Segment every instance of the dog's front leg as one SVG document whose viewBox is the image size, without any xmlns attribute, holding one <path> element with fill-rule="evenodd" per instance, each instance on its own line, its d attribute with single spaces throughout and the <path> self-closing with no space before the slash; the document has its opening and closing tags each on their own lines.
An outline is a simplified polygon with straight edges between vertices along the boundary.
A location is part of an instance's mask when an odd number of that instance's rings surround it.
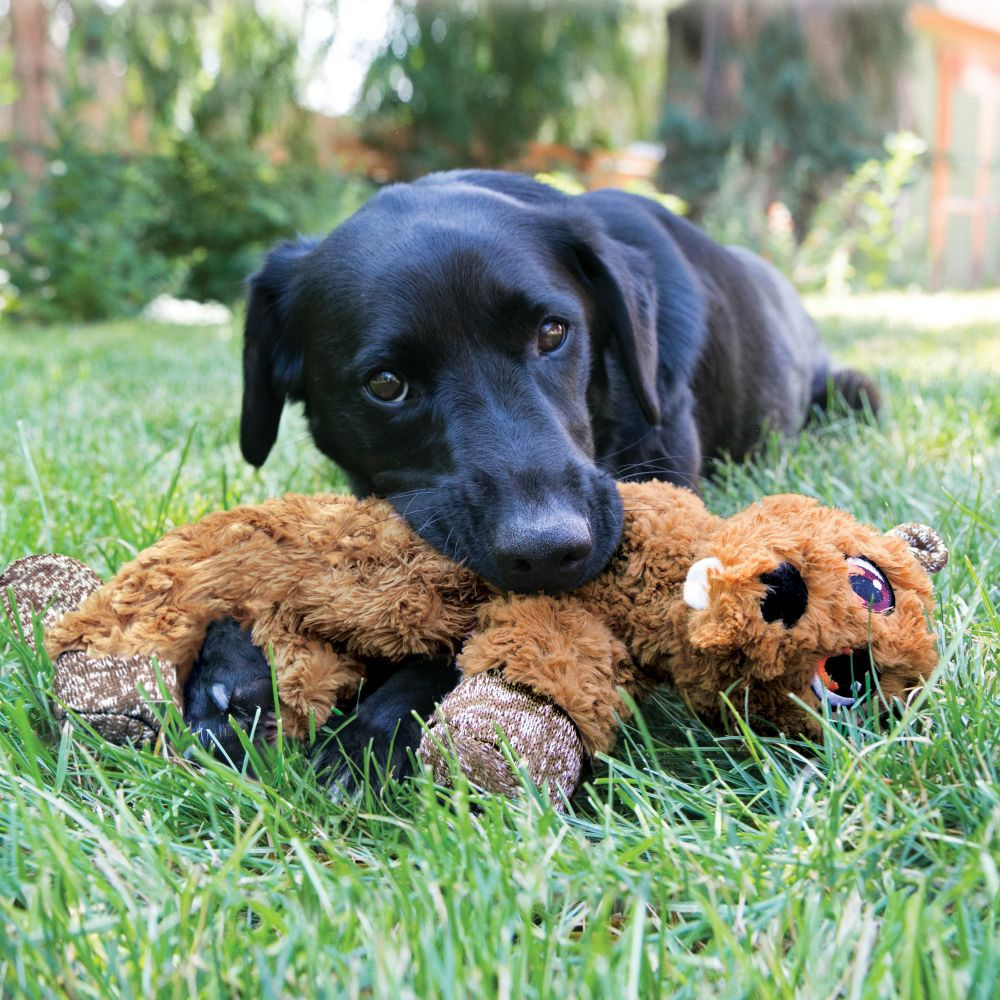
<svg viewBox="0 0 1000 1000">
<path fill-rule="evenodd" d="M 410 657 L 370 694 L 363 696 L 355 713 L 347 718 L 330 722 L 315 745 L 314 763 L 320 776 L 337 790 L 350 793 L 356 790 L 365 776 L 374 784 L 390 778 L 397 781 L 413 773 L 412 759 L 421 740 L 424 720 L 429 720 L 436 706 L 454 688 L 459 676 L 451 655 L 434 657 Z"/>
</svg>

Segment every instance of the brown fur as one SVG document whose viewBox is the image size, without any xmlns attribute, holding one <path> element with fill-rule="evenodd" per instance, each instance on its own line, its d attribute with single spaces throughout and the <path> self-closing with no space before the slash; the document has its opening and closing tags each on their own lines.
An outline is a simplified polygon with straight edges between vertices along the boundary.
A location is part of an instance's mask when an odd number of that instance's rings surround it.
<svg viewBox="0 0 1000 1000">
<path fill-rule="evenodd" d="M 619 689 L 638 699 L 661 681 L 675 685 L 695 711 L 716 725 L 725 720 L 723 692 L 737 709 L 778 730 L 816 734 L 815 720 L 790 696 L 815 709 L 819 701 L 811 686 L 820 658 L 869 644 L 885 697 L 899 696 L 928 676 L 938 658 L 928 620 L 933 604 L 930 580 L 903 539 L 860 524 L 845 513 L 797 495 L 768 497 L 726 520 L 711 515 L 693 493 L 661 482 L 620 485 L 626 511 L 625 533 L 617 554 L 602 575 L 569 596 L 503 597 L 419 540 L 385 502 L 331 495 L 293 496 L 211 515 L 168 534 L 47 631 L 46 646 L 51 656 L 82 649 L 91 657 L 154 654 L 175 664 L 184 683 L 210 620 L 228 614 L 251 626 L 256 644 L 272 648 L 287 730 L 304 735 L 310 714 L 321 724 L 336 703 L 355 694 L 367 660 L 462 649 L 458 662 L 468 675 L 501 668 L 511 682 L 527 685 L 556 702 L 574 720 L 589 753 L 612 745 L 618 719 L 628 714 Z M 797 566 L 808 589 L 808 609 L 792 627 L 765 622 L 759 610 L 766 588 L 759 578 L 784 561 Z M 890 579 L 897 603 L 891 615 L 872 615 L 849 587 L 846 556 L 869 558 Z M 684 581 L 693 562 L 713 555 L 723 568 L 708 574 L 708 607 L 695 611 L 682 600 Z"/>
</svg>

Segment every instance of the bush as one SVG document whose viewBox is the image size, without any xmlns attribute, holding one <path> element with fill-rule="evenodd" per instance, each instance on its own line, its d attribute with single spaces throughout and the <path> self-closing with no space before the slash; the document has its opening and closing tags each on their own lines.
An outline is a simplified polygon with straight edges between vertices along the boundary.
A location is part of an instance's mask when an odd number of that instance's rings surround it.
<svg viewBox="0 0 1000 1000">
<path fill-rule="evenodd" d="M 204 301 L 232 302 L 241 295 L 243 278 L 257 267 L 265 246 L 303 231 L 322 232 L 358 206 L 370 190 L 366 184 L 312 167 L 274 166 L 256 151 L 188 136 L 176 142 L 171 155 L 126 156 L 89 151 L 77 142 L 65 141 L 50 155 L 47 174 L 26 200 L 8 204 L 3 217 L 5 242 L 0 242 L 0 276 L 7 271 L 7 288 L 0 287 L 0 312 L 37 320 L 78 319 L 88 320 L 133 314 L 164 291 Z"/>
<path fill-rule="evenodd" d="M 358 206 L 368 192 L 366 185 L 311 166 L 275 166 L 253 150 L 230 145 L 221 146 L 192 135 L 178 142 L 173 157 L 159 162 L 157 183 L 171 209 L 152 228 L 151 237 L 160 252 L 187 263 L 187 277 L 182 290 L 185 296 L 202 301 L 231 302 L 241 294 L 243 279 L 259 265 L 262 249 L 271 244 L 301 231 L 322 232 Z"/>
<path fill-rule="evenodd" d="M 911 225 L 904 224 L 902 208 L 906 192 L 919 175 L 926 146 L 922 140 L 909 132 L 887 136 L 884 157 L 865 160 L 843 183 L 822 199 L 811 215 L 811 221 L 800 242 L 796 240 L 796 225 L 788 206 L 774 199 L 767 168 L 772 149 L 764 145 L 763 167 L 750 165 L 737 147 L 732 148 L 719 175 L 719 187 L 707 203 L 699 223 L 719 242 L 748 246 L 783 269 L 801 289 L 840 292 L 848 290 L 876 290 L 908 284 L 920 277 L 921 257 Z"/>
<path fill-rule="evenodd" d="M 154 246 L 150 232 L 168 211 L 150 177 L 147 162 L 114 154 L 89 151 L 63 142 L 52 151 L 46 175 L 37 185 L 17 185 L 20 191 L 32 190 L 23 201 L 14 199 L 6 205 L 4 225 L 5 241 L 0 247 L 0 265 L 6 273 L 9 287 L 4 295 L 9 313 L 41 321 L 68 318 L 91 319 L 134 313 L 159 292 L 176 291 L 183 279 L 183 262 L 172 260 Z"/>
<path fill-rule="evenodd" d="M 837 192 L 823 201 L 814 214 L 811 227 L 796 255 L 794 277 L 801 286 L 837 292 L 852 288 L 876 291 L 895 285 L 905 284 L 920 276 L 914 273 L 911 226 L 901 224 L 900 207 L 904 192 L 919 176 L 927 144 L 912 132 L 889 135 L 885 142 L 886 157 L 867 160 L 851 176 Z"/>
</svg>

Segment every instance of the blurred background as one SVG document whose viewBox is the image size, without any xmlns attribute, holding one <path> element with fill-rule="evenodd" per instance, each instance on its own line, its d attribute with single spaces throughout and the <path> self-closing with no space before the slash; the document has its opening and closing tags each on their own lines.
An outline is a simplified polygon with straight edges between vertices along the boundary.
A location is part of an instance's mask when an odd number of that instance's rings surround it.
<svg viewBox="0 0 1000 1000">
<path fill-rule="evenodd" d="M 134 314 L 162 296 L 232 305 L 265 246 L 296 233 L 323 233 L 356 208 L 380 185 L 438 169 L 469 166 L 505 167 L 541 174 L 569 191 L 612 184 L 662 198 L 723 241 L 749 245 L 780 265 L 804 291 L 994 287 L 1000 274 L 1000 4 L 993 0 L 940 0 L 936 3 L 851 0 L 598 0 L 584 4 L 544 0 L 0 0 L 0 319 L 38 322 L 99 319 Z"/>
</svg>

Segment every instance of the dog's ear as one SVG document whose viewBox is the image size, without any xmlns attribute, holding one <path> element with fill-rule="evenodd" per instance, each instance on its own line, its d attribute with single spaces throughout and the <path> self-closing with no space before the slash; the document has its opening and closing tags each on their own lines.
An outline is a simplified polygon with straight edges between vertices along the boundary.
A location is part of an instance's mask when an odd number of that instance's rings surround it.
<svg viewBox="0 0 1000 1000">
<path fill-rule="evenodd" d="M 282 410 L 286 399 L 300 400 L 304 398 L 303 375 L 303 349 L 299 332 L 290 315 L 297 297 L 303 258 L 316 247 L 316 241 L 300 240 L 293 243 L 282 243 L 268 254 L 263 268 L 248 279 L 248 300 L 244 332 L 243 368 L 244 380 L 240 432 L 241 451 L 248 462 L 259 467 L 267 457 L 276 439 Z"/>
<path fill-rule="evenodd" d="M 594 340 L 597 345 L 614 344 L 633 392 L 647 420 L 653 425 L 659 424 L 660 412 L 657 379 L 658 360 L 657 301 L 656 285 L 647 262 L 639 253 L 597 231 L 583 235 L 578 230 L 572 248 L 582 277 L 591 290 L 594 306 Z"/>
</svg>

